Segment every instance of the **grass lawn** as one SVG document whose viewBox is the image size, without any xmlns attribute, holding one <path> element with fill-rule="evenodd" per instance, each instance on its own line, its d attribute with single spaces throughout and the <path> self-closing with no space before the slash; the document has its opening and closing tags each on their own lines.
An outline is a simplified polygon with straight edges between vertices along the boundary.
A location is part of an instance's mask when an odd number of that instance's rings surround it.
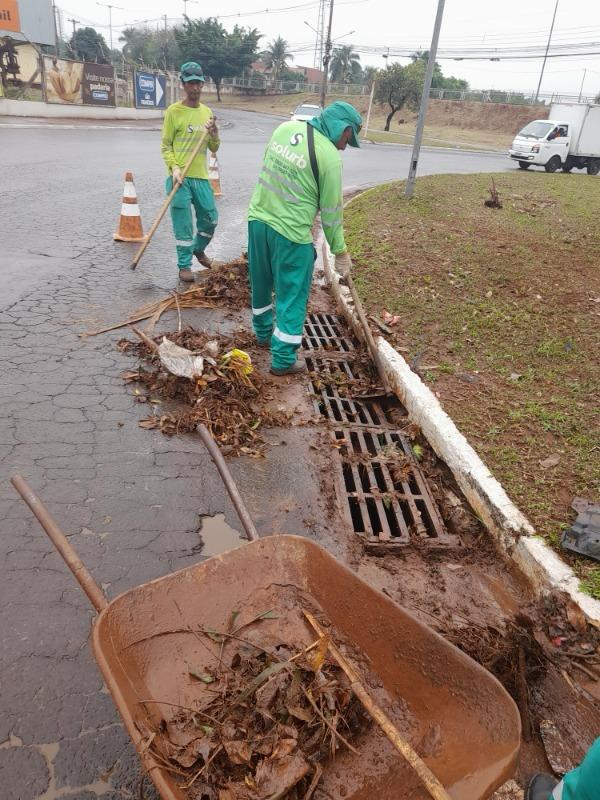
<svg viewBox="0 0 600 800">
<path fill-rule="evenodd" d="M 540 534 L 559 550 L 560 533 L 576 516 L 569 506 L 576 495 L 600 502 L 600 213 L 600 180 L 581 173 L 548 175 L 542 172 L 512 172 L 493 176 L 503 204 L 501 211 L 484 207 L 492 176 L 432 176 L 418 179 L 415 199 L 409 203 L 403 199 L 401 184 L 389 184 L 370 191 L 354 200 L 345 213 L 347 241 L 354 260 L 356 284 L 370 312 L 390 311 L 402 316 L 391 339 L 407 349 L 421 374 L 457 424 Z M 600 568 L 588 559 L 571 559 L 586 591 L 600 598 Z"/>
</svg>

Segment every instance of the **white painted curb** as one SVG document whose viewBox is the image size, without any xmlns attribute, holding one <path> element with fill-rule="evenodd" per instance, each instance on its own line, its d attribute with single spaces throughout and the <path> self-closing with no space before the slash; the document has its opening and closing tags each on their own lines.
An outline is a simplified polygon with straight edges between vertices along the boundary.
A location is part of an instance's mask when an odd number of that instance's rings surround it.
<svg viewBox="0 0 600 800">
<path fill-rule="evenodd" d="M 162 119 L 165 110 L 138 109 L 123 107 L 77 106 L 73 105 L 49 104 L 43 102 L 19 100 L 4 98 L 0 100 L 0 116 L 63 119 L 87 119 L 130 120 L 143 120 Z"/>
<path fill-rule="evenodd" d="M 565 593 L 582 609 L 591 624 L 600 627 L 600 602 L 579 591 L 579 580 L 573 571 L 536 533 L 531 524 L 510 499 L 503 488 L 442 407 L 435 395 L 411 369 L 402 356 L 381 336 L 376 336 L 376 342 L 382 363 L 392 388 L 406 409 L 411 420 L 418 425 L 437 455 L 447 464 L 468 501 L 494 538 L 501 551 L 516 564 L 538 594 Z M 326 279 L 339 306 L 358 338 L 364 339 L 348 287 L 340 284 L 338 273 L 334 270 L 326 242 L 322 240 L 321 254 L 322 264 Z"/>
</svg>

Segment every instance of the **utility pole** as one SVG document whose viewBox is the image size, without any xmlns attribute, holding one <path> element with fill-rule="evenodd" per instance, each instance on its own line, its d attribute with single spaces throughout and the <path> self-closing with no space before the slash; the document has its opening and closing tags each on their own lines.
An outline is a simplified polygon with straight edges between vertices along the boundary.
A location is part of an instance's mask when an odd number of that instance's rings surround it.
<svg viewBox="0 0 600 800">
<path fill-rule="evenodd" d="M 163 52 L 164 60 L 164 67 L 166 73 L 167 71 L 167 66 L 168 44 L 167 16 L 166 14 L 163 15 L 164 25 L 164 54 Z"/>
<path fill-rule="evenodd" d="M 584 69 L 579 98 L 579 102 L 583 101 L 582 100 L 584 84 L 586 79 L 587 72 L 587 68 L 585 69 Z"/>
<path fill-rule="evenodd" d="M 76 26 L 79 22 L 79 21 L 73 18 L 68 18 L 67 21 L 72 23 L 73 27 L 73 36 L 75 35 L 76 31 Z"/>
<path fill-rule="evenodd" d="M 125 10 L 121 7 L 115 6 L 115 5 L 97 2 L 97 5 L 109 8 L 109 23 L 110 45 L 111 53 L 113 49 L 113 43 L 112 22 L 112 10 L 113 8 L 121 10 Z"/>
<path fill-rule="evenodd" d="M 438 6 L 431 46 L 429 53 L 425 78 L 413 149 L 405 193 L 406 199 L 411 199 L 413 195 L 421 146 L 422 142 L 426 115 L 431 87 L 444 11 L 445 0 L 438 0 Z"/>
<path fill-rule="evenodd" d="M 331 56 L 332 40 L 331 41 L 332 25 L 334 4 L 334 0 L 330 0 L 330 10 L 327 37 L 325 45 L 325 51 L 323 59 L 323 63 L 324 73 L 322 83 L 320 100 L 320 104 L 322 108 L 324 107 L 327 93 L 328 74 L 329 64 Z"/>
<path fill-rule="evenodd" d="M 556 0 L 556 4 L 555 7 L 547 45 L 543 62 L 540 77 L 534 102 L 537 103 L 538 101 L 547 60 L 552 38 L 558 7 L 560 0 Z"/>
</svg>

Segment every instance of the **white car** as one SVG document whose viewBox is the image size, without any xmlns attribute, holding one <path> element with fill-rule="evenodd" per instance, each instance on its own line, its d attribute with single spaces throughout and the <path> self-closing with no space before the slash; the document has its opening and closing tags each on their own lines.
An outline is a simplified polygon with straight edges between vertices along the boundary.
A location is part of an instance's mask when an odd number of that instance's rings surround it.
<svg viewBox="0 0 600 800">
<path fill-rule="evenodd" d="M 317 116 L 319 116 L 322 110 L 319 105 L 302 104 L 293 111 L 291 115 L 291 119 L 297 121 L 308 121 Z"/>
</svg>

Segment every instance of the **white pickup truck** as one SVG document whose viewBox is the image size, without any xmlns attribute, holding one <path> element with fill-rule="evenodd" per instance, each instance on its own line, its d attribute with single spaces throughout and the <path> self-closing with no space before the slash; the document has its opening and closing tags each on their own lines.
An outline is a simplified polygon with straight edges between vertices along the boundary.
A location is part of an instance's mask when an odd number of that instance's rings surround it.
<svg viewBox="0 0 600 800">
<path fill-rule="evenodd" d="M 600 105 L 573 103 L 557 103 L 551 105 L 549 119 L 531 121 L 516 137 L 509 152 L 510 158 L 518 162 L 520 168 L 527 169 L 532 165 L 543 166 L 547 172 L 556 172 L 559 168 L 568 173 L 574 168 L 582 169 L 586 168 L 589 175 L 597 175 L 600 171 Z"/>
</svg>

